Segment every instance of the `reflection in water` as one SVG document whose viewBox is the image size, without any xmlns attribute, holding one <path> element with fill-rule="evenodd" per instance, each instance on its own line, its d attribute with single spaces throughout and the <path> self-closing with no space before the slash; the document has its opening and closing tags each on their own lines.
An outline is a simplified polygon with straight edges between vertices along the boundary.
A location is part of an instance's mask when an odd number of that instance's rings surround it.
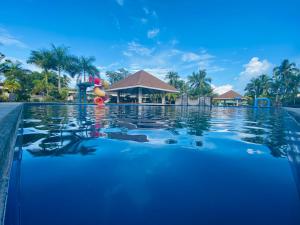
<svg viewBox="0 0 300 225">
<path fill-rule="evenodd" d="M 261 144 L 268 146 L 271 154 L 275 157 L 282 157 L 286 156 L 287 147 L 285 138 L 286 138 L 284 127 L 283 114 L 283 110 L 277 109 L 269 110 L 271 109 L 256 109 L 252 110 L 246 110 L 246 116 L 244 124 L 244 128 L 243 132 L 253 135 L 249 137 L 244 137 L 243 140 L 254 143 Z"/>
<path fill-rule="evenodd" d="M 191 225 L 208 224 L 254 225 L 252 224 L 298 225 L 300 221 L 299 180 L 299 134 L 287 124 L 281 110 L 235 108 L 163 107 L 153 106 L 124 106 L 103 107 L 91 106 L 55 106 L 25 107 L 23 134 L 19 136 L 22 142 L 12 170 L 6 220 L 6 225 L 19 224 L 25 225 L 40 224 L 46 225 L 61 224 L 84 224 L 88 225 L 109 224 L 128 224 L 132 225 L 149 224 Z"/>
<path fill-rule="evenodd" d="M 282 110 L 259 109 L 259 110 L 237 108 L 213 108 L 205 107 L 201 108 L 197 107 L 168 107 L 146 106 L 129 106 L 131 105 L 103 107 L 79 105 L 80 106 L 51 106 L 27 107 L 25 111 L 23 145 L 29 152 L 36 156 L 49 155 L 76 154 L 76 153 L 87 154 L 91 153 L 95 150 L 86 148 L 82 144 L 82 140 L 97 138 L 106 138 L 139 142 L 190 145 L 190 147 L 199 148 L 205 144 L 205 138 L 210 136 L 210 134 L 218 133 L 218 136 L 229 134 L 238 140 L 256 144 L 266 145 L 274 157 L 286 157 L 287 145 L 286 145 Z M 184 138 L 190 140 L 183 143 L 180 140 Z M 250 149 L 248 152 L 256 153 Z"/>
</svg>

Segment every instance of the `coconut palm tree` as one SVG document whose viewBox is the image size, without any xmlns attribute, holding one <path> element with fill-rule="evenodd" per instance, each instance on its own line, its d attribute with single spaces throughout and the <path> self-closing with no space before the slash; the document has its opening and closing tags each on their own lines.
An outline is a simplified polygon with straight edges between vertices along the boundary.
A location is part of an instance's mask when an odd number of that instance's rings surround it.
<svg viewBox="0 0 300 225">
<path fill-rule="evenodd" d="M 97 77 L 99 72 L 98 70 L 93 64 L 95 61 L 95 57 L 87 57 L 82 56 L 79 60 L 79 64 L 81 72 L 83 75 L 83 80 L 85 83 L 86 79 L 86 75 L 90 74 L 94 76 L 97 75 Z"/>
<path fill-rule="evenodd" d="M 4 73 L 9 67 L 9 66 L 11 63 L 11 61 L 7 59 L 6 59 L 4 54 L 0 52 L 0 75 Z"/>
<path fill-rule="evenodd" d="M 266 74 L 263 74 L 259 76 L 258 79 L 261 86 L 261 91 L 260 95 L 263 97 L 268 97 L 270 94 L 272 85 L 272 81 L 270 77 Z"/>
<path fill-rule="evenodd" d="M 188 76 L 188 83 L 190 84 L 191 90 L 191 94 L 193 95 L 197 95 L 199 98 L 199 106 L 200 104 L 200 97 L 209 95 L 212 93 L 212 89 L 210 84 L 211 82 L 211 78 L 208 78 L 207 75 L 206 70 L 199 70 L 199 72 L 197 73 L 193 72 L 192 75 Z"/>
<path fill-rule="evenodd" d="M 288 62 L 290 61 L 286 59 L 281 63 L 281 65 L 274 68 L 273 71 L 273 82 L 274 80 L 273 90 L 275 93 L 276 97 L 276 101 L 277 105 L 280 101 L 284 101 L 288 99 L 288 97 L 295 91 L 291 91 L 299 87 L 298 77 L 299 75 L 299 69 L 297 68 L 295 63 Z"/>
<path fill-rule="evenodd" d="M 53 43 L 52 46 L 52 52 L 54 60 L 54 65 L 53 69 L 58 72 L 58 90 L 60 93 L 61 89 L 61 74 L 66 68 L 68 64 L 69 56 L 69 48 L 64 46 L 55 46 Z"/>
<path fill-rule="evenodd" d="M 174 87 L 177 88 L 179 79 L 180 79 L 180 77 L 177 72 L 171 71 L 170 71 L 166 74 L 165 79 L 167 79 L 169 84 Z"/>
<path fill-rule="evenodd" d="M 246 95 L 249 96 L 254 99 L 254 98 L 261 97 L 266 97 L 270 95 L 271 88 L 272 86 L 272 81 L 271 79 L 268 75 L 264 74 L 263 74 L 259 76 L 259 77 L 251 79 L 249 83 L 247 84 L 245 89 L 244 90 L 246 91 Z"/>
<path fill-rule="evenodd" d="M 179 89 L 181 95 L 184 94 L 186 94 L 188 90 L 188 86 L 186 82 L 183 80 L 178 80 L 177 83 L 176 88 Z"/>
<path fill-rule="evenodd" d="M 73 78 L 79 75 L 81 72 L 80 59 L 76 56 L 69 56 L 68 61 L 66 67 L 66 69 L 65 69 L 68 74 Z"/>
<path fill-rule="evenodd" d="M 28 60 L 27 59 L 27 63 L 33 64 L 42 69 L 43 71 L 45 81 L 46 91 L 46 92 L 47 97 L 49 93 L 48 84 L 48 80 L 49 72 L 54 66 L 55 61 L 54 56 L 52 51 L 46 50 L 39 50 L 37 51 L 32 51 Z"/>
<path fill-rule="evenodd" d="M 4 83 L 4 88 L 8 90 L 10 93 L 14 93 L 21 88 L 21 86 L 19 82 L 17 80 L 13 79 L 14 80 L 5 80 Z"/>
</svg>

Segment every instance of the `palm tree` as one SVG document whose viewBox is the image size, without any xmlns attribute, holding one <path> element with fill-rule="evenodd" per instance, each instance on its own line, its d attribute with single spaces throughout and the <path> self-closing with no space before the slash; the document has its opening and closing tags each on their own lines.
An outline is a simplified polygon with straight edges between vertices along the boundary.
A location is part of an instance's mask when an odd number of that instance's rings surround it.
<svg viewBox="0 0 300 225">
<path fill-rule="evenodd" d="M 197 73 L 193 72 L 192 75 L 188 76 L 188 83 L 190 84 L 191 90 L 192 95 L 198 95 L 199 99 L 199 106 L 200 104 L 200 97 L 203 96 L 207 96 L 207 95 L 212 93 L 212 89 L 210 84 L 211 82 L 211 78 L 206 77 L 207 75 L 206 70 L 199 70 L 199 72 Z"/>
<path fill-rule="evenodd" d="M 49 93 L 48 86 L 48 76 L 49 70 L 53 68 L 54 66 L 54 56 L 52 51 L 46 50 L 40 50 L 38 51 L 32 51 L 28 60 L 27 59 L 27 63 L 33 64 L 43 69 L 43 71 L 45 78 L 44 78 L 45 80 L 46 92 L 47 97 Z"/>
<path fill-rule="evenodd" d="M 67 64 L 65 69 L 68 74 L 73 78 L 80 74 L 81 71 L 80 60 L 77 56 L 69 56 Z"/>
<path fill-rule="evenodd" d="M 187 83 L 183 80 L 178 80 L 177 83 L 176 88 L 179 89 L 181 95 L 187 93 L 188 89 L 188 87 Z"/>
<path fill-rule="evenodd" d="M 58 87 L 59 93 L 61 90 L 61 72 L 65 70 L 67 66 L 68 62 L 68 58 L 69 56 L 68 54 L 69 48 L 64 46 L 58 46 L 58 47 L 53 44 L 52 45 L 52 52 L 54 59 L 54 68 L 52 68 L 58 72 Z"/>
<path fill-rule="evenodd" d="M 276 97 L 276 101 L 277 105 L 281 100 L 286 100 L 293 91 L 292 90 L 299 87 L 299 83 L 297 82 L 299 74 L 299 69 L 297 68 L 295 63 L 290 63 L 289 60 L 285 59 L 281 64 L 281 65 L 274 68 L 273 73 L 273 78 L 274 82 L 273 89 L 275 93 Z"/>
<path fill-rule="evenodd" d="M 244 90 L 246 91 L 246 94 L 244 95 L 250 96 L 252 98 L 257 98 L 260 94 L 261 87 L 260 83 L 258 79 L 252 78 L 254 79 L 251 79 L 249 83 L 246 86 Z"/>
<path fill-rule="evenodd" d="M 80 56 L 79 62 L 81 73 L 82 73 L 84 78 L 83 80 L 85 83 L 86 79 L 86 75 L 89 74 L 94 75 L 92 76 L 98 75 L 99 71 L 98 70 L 93 64 L 95 61 L 95 57 L 86 57 L 82 56 L 81 58 Z"/>
<path fill-rule="evenodd" d="M 264 74 L 263 74 L 259 76 L 259 77 L 251 79 L 249 83 L 247 84 L 245 89 L 246 93 L 246 95 L 252 97 L 250 98 L 255 98 L 263 96 L 264 97 L 266 97 L 270 95 L 270 91 L 272 86 L 272 84 L 271 80 L 268 75 Z"/>
<path fill-rule="evenodd" d="M 19 82 L 14 79 L 12 80 L 5 80 L 4 83 L 4 88 L 8 90 L 9 90 L 10 93 L 13 93 L 21 88 L 21 86 Z"/>
<path fill-rule="evenodd" d="M 259 76 L 258 79 L 261 86 L 261 95 L 262 97 L 266 97 L 270 95 L 270 91 L 272 86 L 272 82 L 271 78 L 267 75 L 265 74 L 263 74 Z"/>
<path fill-rule="evenodd" d="M 165 77 L 168 81 L 169 84 L 174 87 L 177 88 L 179 79 L 180 79 L 180 77 L 177 72 L 171 71 L 167 73 Z"/>
<path fill-rule="evenodd" d="M 4 54 L 0 52 L 0 75 L 6 71 L 7 71 L 7 68 L 8 70 L 10 63 L 11 65 L 11 61 L 7 59 L 5 59 L 5 55 Z"/>
</svg>

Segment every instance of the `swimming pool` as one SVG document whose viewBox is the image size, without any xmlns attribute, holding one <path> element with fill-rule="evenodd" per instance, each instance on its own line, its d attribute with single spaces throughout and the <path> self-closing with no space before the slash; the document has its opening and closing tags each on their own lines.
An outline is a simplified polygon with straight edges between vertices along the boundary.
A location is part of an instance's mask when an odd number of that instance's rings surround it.
<svg viewBox="0 0 300 225">
<path fill-rule="evenodd" d="M 182 225 L 189 224 L 281 224 L 300 224 L 299 175 L 299 154 L 293 154 L 289 141 L 295 141 L 291 130 L 293 126 L 288 125 L 285 112 L 279 109 L 221 108 L 147 106 L 109 106 L 102 108 L 94 106 L 62 105 L 25 106 L 23 127 L 20 131 L 12 170 L 6 215 L 6 225 L 47 225 L 154 224 Z"/>
</svg>

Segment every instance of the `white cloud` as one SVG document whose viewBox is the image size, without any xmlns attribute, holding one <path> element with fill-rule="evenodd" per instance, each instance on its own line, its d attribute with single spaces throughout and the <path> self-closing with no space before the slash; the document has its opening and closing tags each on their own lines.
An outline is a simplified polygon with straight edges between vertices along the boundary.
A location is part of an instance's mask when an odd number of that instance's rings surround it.
<svg viewBox="0 0 300 225">
<path fill-rule="evenodd" d="M 149 30 L 147 33 L 147 37 L 149 38 L 153 38 L 157 36 L 159 34 L 160 30 L 157 28 L 155 29 Z"/>
<path fill-rule="evenodd" d="M 182 61 L 186 62 L 190 62 L 199 60 L 200 58 L 200 56 L 199 55 L 192 52 L 186 52 L 188 53 L 184 53 L 182 56 Z"/>
<path fill-rule="evenodd" d="M 129 43 L 128 42 L 127 50 L 123 51 L 123 55 L 130 57 L 134 55 L 145 56 L 149 56 L 153 51 L 153 49 L 148 48 L 134 41 L 133 41 Z"/>
<path fill-rule="evenodd" d="M 214 93 L 221 95 L 222 94 L 228 91 L 233 90 L 233 86 L 229 84 L 222 85 L 220 86 L 216 86 L 212 84 L 211 86 L 212 86 Z"/>
<path fill-rule="evenodd" d="M 154 10 L 150 10 L 149 8 L 145 7 L 143 7 L 143 9 L 144 13 L 148 16 L 152 16 L 152 17 L 157 19 L 158 17 L 157 12 Z"/>
<path fill-rule="evenodd" d="M 193 52 L 187 52 L 182 55 L 182 61 L 186 62 L 203 61 L 211 60 L 212 59 L 216 57 L 214 56 L 209 54 L 205 52 L 201 52 L 201 54 L 197 54 Z"/>
<path fill-rule="evenodd" d="M 173 70 L 179 72 L 183 78 L 189 74 L 193 71 L 197 71 L 200 69 L 206 69 L 209 74 L 215 72 L 223 71 L 223 68 L 216 64 L 215 56 L 210 54 L 205 51 L 201 51 L 197 54 L 198 53 L 189 54 L 192 52 L 186 52 L 182 50 L 177 49 L 172 43 L 172 41 L 169 41 L 165 44 L 161 44 L 153 46 L 146 46 L 136 41 L 132 41 L 127 44 L 125 49 L 123 50 L 123 54 L 125 57 L 123 64 L 127 67 L 129 71 L 133 72 L 142 69 L 146 70 L 156 75 L 162 79 L 168 71 Z M 185 54 L 186 59 L 184 60 L 182 59 Z"/>
<path fill-rule="evenodd" d="M 124 4 L 124 0 L 116 0 L 117 4 L 121 6 L 125 5 Z"/>
<path fill-rule="evenodd" d="M 136 64 L 131 64 L 129 67 L 129 71 L 132 73 L 136 72 L 140 70 L 143 70 L 157 77 L 162 80 L 164 80 L 167 73 L 173 69 L 165 67 L 141 67 L 140 65 Z"/>
<path fill-rule="evenodd" d="M 19 40 L 8 32 L 6 29 L 0 28 L 0 45 L 9 46 L 14 46 L 22 48 L 26 48 L 27 46 L 26 44 Z"/>
<path fill-rule="evenodd" d="M 271 69 L 272 64 L 266 60 L 267 59 L 261 61 L 258 57 L 253 57 L 249 62 L 242 67 L 244 67 L 244 71 L 241 72 L 239 78 L 240 81 L 244 81 L 248 82 L 249 80 L 269 71 L 270 67 Z"/>
<path fill-rule="evenodd" d="M 146 24 L 148 21 L 149 20 L 145 18 L 141 18 L 140 20 L 142 24 Z"/>
<path fill-rule="evenodd" d="M 206 50 L 202 50 L 200 53 L 188 52 L 183 52 L 182 55 L 181 59 L 183 63 L 182 68 L 186 70 L 191 69 L 197 70 L 200 69 L 206 69 L 208 73 L 209 72 L 218 72 L 223 71 L 226 69 L 220 66 L 216 65 L 215 64 L 215 56 L 208 53 L 207 52 Z"/>
<path fill-rule="evenodd" d="M 145 13 L 145 14 L 149 15 L 147 14 L 150 14 L 150 10 L 148 8 L 144 7 L 143 10 Z"/>
<path fill-rule="evenodd" d="M 176 45 L 180 42 L 178 40 L 174 38 L 175 39 L 170 40 L 170 44 L 172 45 Z"/>
</svg>

